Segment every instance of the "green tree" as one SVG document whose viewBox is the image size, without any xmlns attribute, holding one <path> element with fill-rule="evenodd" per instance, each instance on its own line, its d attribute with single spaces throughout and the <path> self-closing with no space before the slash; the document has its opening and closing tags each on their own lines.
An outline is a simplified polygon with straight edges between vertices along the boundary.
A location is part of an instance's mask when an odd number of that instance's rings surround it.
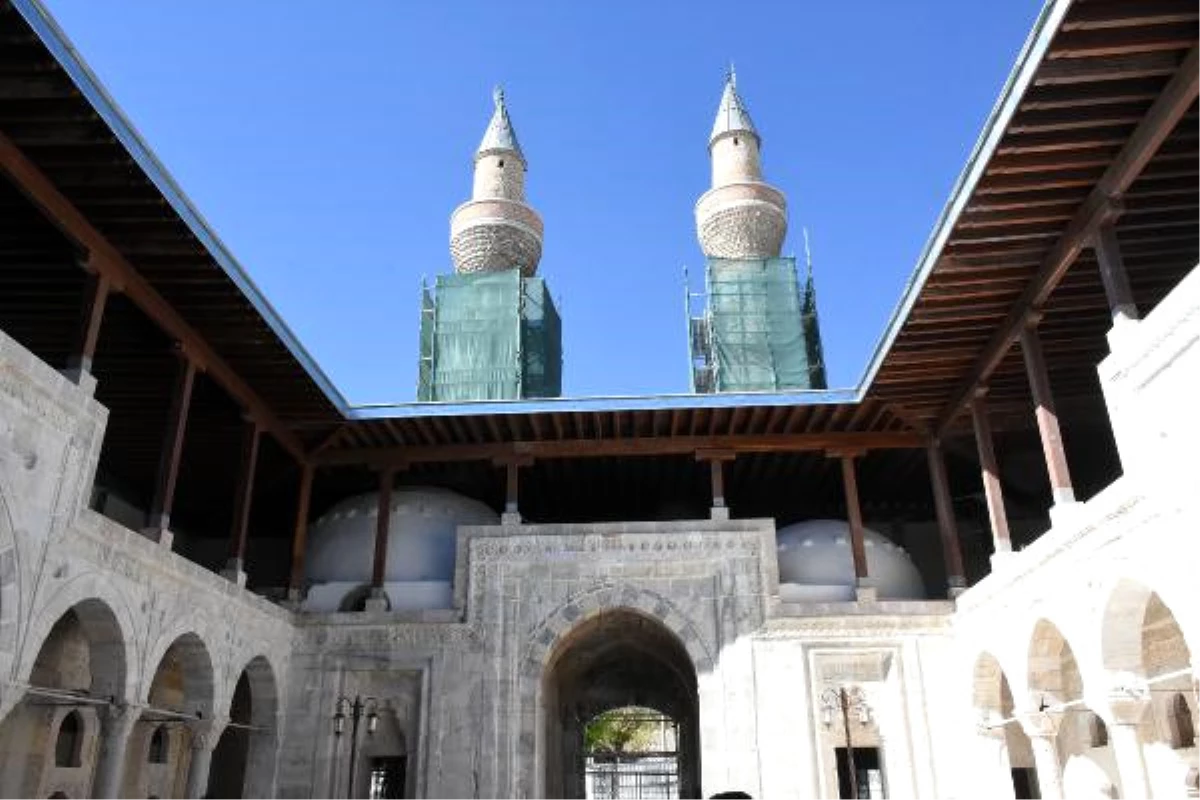
<svg viewBox="0 0 1200 800">
<path fill-rule="evenodd" d="M 661 723 L 659 714 L 649 709 L 634 707 L 624 707 L 603 712 L 592 719 L 585 728 L 585 747 L 589 754 L 619 754 L 645 751 L 656 749 Z"/>
</svg>

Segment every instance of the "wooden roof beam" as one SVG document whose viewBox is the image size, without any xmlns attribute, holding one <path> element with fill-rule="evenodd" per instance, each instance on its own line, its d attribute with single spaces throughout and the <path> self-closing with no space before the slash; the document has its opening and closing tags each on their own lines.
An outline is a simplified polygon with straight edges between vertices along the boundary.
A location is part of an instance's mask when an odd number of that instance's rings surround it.
<svg viewBox="0 0 1200 800">
<path fill-rule="evenodd" d="M 984 383 L 1008 353 L 1032 313 L 1037 313 L 1080 253 L 1088 244 L 1100 226 L 1115 219 L 1121 212 L 1120 197 L 1137 178 L 1195 100 L 1200 86 L 1198 49 L 1193 48 L 1134 131 L 1120 152 L 1093 188 L 1087 198 L 1043 261 L 1038 271 L 991 339 L 973 368 L 939 416 L 935 431 L 939 438 L 973 396 L 977 387 Z"/>
<path fill-rule="evenodd" d="M 428 463 L 474 461 L 501 461 L 521 457 L 540 459 L 560 459 L 625 456 L 691 455 L 702 452 L 754 453 L 820 451 L 835 448 L 879 449 L 918 448 L 925 444 L 922 435 L 905 432 L 684 436 L 664 438 L 648 437 L 598 440 L 538 441 L 459 445 L 440 445 L 380 448 L 365 447 L 327 450 L 317 457 L 320 464 L 360 464 L 376 466 L 397 463 Z"/>
<path fill-rule="evenodd" d="M 257 393 L 238 375 L 124 257 L 23 153 L 8 137 L 0 132 L 0 167 L 66 235 L 89 253 L 89 260 L 98 272 L 109 279 L 116 290 L 124 292 L 145 314 L 171 337 L 180 342 L 184 351 L 276 438 L 293 457 L 303 462 L 305 456 L 304 447 L 298 436 L 279 419 Z"/>
</svg>

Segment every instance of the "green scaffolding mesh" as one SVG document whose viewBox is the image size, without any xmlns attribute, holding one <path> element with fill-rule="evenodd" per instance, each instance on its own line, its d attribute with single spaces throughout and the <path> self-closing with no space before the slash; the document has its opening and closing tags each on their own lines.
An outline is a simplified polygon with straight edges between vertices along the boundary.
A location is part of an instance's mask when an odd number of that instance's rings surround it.
<svg viewBox="0 0 1200 800">
<path fill-rule="evenodd" d="M 561 322 L 542 278 L 524 278 L 517 269 L 500 272 L 439 276 L 434 291 L 423 287 L 422 298 L 418 399 L 422 401 L 451 401 L 511 399 L 560 396 L 561 390 Z"/>
<path fill-rule="evenodd" d="M 693 389 L 699 392 L 764 391 L 788 389 L 825 389 L 826 385 L 813 284 L 810 274 L 800 288 L 794 258 L 776 258 L 761 260 L 707 259 L 706 269 L 707 308 L 703 316 L 691 320 L 691 341 L 693 361 Z"/>
</svg>

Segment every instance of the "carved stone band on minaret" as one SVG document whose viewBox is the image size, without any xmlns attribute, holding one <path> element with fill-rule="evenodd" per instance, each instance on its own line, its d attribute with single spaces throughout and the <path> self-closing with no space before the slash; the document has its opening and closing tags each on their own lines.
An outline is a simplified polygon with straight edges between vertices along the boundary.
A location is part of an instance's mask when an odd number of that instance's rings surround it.
<svg viewBox="0 0 1200 800">
<path fill-rule="evenodd" d="M 450 245 L 451 255 L 458 273 L 497 271 L 518 268 L 527 278 L 535 275 L 542 251 L 543 225 L 539 215 L 525 202 L 524 185 L 526 162 L 508 113 L 503 92 L 498 88 L 494 94 L 495 110 L 475 155 L 472 199 L 458 207 L 451 216 Z"/>
</svg>

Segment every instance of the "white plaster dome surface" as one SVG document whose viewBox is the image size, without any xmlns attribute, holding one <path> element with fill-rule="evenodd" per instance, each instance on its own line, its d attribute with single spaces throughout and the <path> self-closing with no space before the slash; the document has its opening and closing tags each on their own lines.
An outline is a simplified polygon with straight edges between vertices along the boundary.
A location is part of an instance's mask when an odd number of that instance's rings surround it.
<svg viewBox="0 0 1200 800">
<path fill-rule="evenodd" d="M 425 487 L 398 487 L 392 491 L 385 582 L 451 582 L 454 574 L 457 529 L 458 525 L 495 525 L 499 516 L 485 504 L 445 489 Z M 370 580 L 376 525 L 378 494 L 373 492 L 346 499 L 339 503 L 314 523 L 310 533 L 311 546 L 307 560 L 307 577 L 311 583 L 351 582 L 359 585 Z"/>
<path fill-rule="evenodd" d="M 801 522 L 779 529 L 776 534 L 781 600 L 793 602 L 854 600 L 856 586 L 848 523 L 843 520 L 820 519 Z M 875 586 L 879 599 L 924 599 L 925 589 L 919 572 L 906 551 L 878 532 L 864 528 L 864 545 L 867 559 L 868 585 Z"/>
</svg>

